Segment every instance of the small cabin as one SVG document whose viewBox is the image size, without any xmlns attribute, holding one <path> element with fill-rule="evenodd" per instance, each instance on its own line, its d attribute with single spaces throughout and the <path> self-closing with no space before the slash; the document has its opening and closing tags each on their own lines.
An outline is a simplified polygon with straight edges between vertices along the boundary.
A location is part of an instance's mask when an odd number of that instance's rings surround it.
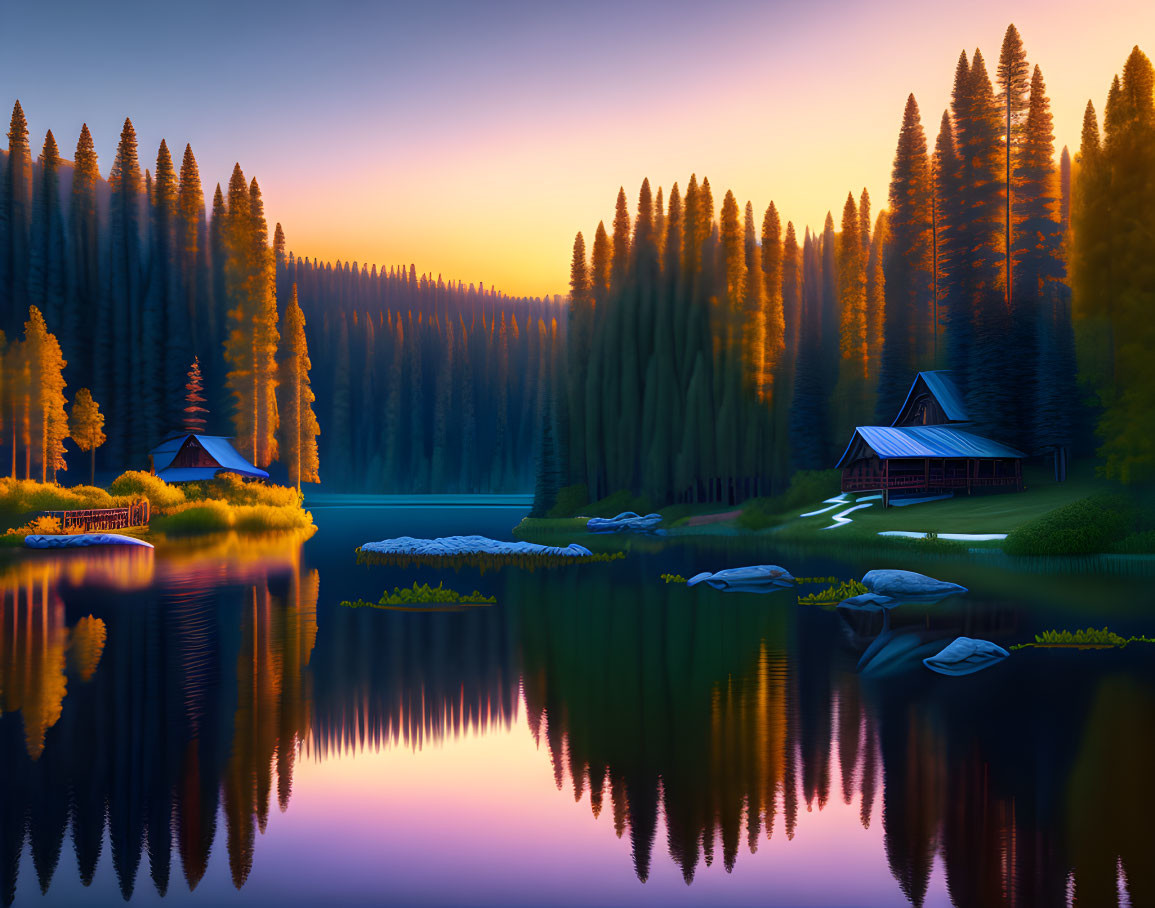
<svg viewBox="0 0 1155 908">
<path fill-rule="evenodd" d="M 248 478 L 267 479 L 269 474 L 246 460 L 233 446 L 229 438 L 188 433 L 172 437 L 161 443 L 150 452 L 151 471 L 165 482 L 177 483 L 212 479 L 223 473 L 232 473 Z"/>
<path fill-rule="evenodd" d="M 965 428 L 969 423 L 965 402 L 949 371 L 919 372 L 892 426 L 857 426 L 837 467 L 842 470 L 842 492 L 881 491 L 886 505 L 894 492 L 906 497 L 928 497 L 978 489 L 1022 490 L 1022 452 L 1000 442 L 973 433 Z"/>
</svg>

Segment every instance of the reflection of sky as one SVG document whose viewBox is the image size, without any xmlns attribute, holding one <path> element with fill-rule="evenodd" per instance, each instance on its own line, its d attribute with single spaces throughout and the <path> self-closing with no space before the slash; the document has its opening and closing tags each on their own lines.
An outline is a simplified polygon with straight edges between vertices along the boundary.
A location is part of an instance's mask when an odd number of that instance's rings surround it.
<svg viewBox="0 0 1155 908">
<path fill-rule="evenodd" d="M 1053 101 L 1058 144 L 1077 144 L 1084 105 L 1092 97 L 1101 113 L 1107 88 L 1133 44 L 1155 36 L 1155 6 L 1144 0 L 1102 0 L 1091 9 L 1038 0 L 969 2 L 962 18 L 954 6 L 905 0 L 876 3 L 731 0 L 727 2 L 539 3 L 523 0 L 380 3 L 231 2 L 208 0 L 191 6 L 128 0 L 106 10 L 78 0 L 4 5 L 5 53 L 0 56 L 0 108 L 5 119 L 15 97 L 23 102 L 37 151 L 48 127 L 70 158 L 83 120 L 89 122 L 106 175 L 124 116 L 133 116 L 146 165 L 165 136 L 178 162 L 186 141 L 193 143 L 207 191 L 227 179 L 235 160 L 261 181 L 269 217 L 283 222 L 291 249 L 307 255 L 391 264 L 415 261 L 418 269 L 523 293 L 564 292 L 573 235 L 611 217 L 617 186 L 624 184 L 633 204 L 643 176 L 664 186 L 708 173 L 719 204 L 727 187 L 762 211 L 773 198 L 786 219 L 819 228 L 827 210 L 840 211 L 847 191 L 869 187 L 877 211 L 884 199 L 905 97 L 914 91 L 933 141 L 960 49 L 982 48 L 992 74 L 1003 32 L 1013 15 L 1032 61 L 1041 63 Z"/>
<path fill-rule="evenodd" d="M 650 880 L 642 885 L 635 876 L 628 834 L 617 839 L 609 806 L 595 820 L 586 795 L 575 805 L 569 783 L 558 792 L 544 742 L 538 750 L 523 718 L 510 729 L 453 738 L 415 753 L 403 746 L 318 761 L 305 757 L 296 768 L 288 816 L 273 810 L 266 833 L 257 838 L 252 872 L 240 894 L 232 886 L 223 838 L 224 816 L 218 819 L 218 837 L 205 877 L 192 896 L 176 868 L 165 903 L 332 904 L 353 902 L 407 905 L 609 905 L 620 904 L 886 906 L 902 903 L 901 892 L 886 863 L 879 798 L 868 831 L 861 828 L 857 796 L 849 806 L 833 795 L 822 810 L 801 808 L 794 840 L 786 840 L 780 811 L 771 841 L 760 840 L 757 855 L 751 856 L 744 845 L 731 874 L 723 870 L 719 847 L 712 867 L 700 866 L 690 887 L 665 852 L 665 830 L 658 828 Z M 81 891 L 74 858 L 66 851 L 43 904 L 123 904 L 112 871 L 108 839 L 91 889 Z M 949 905 L 941 865 L 937 862 L 925 905 Z M 159 901 L 143 865 L 133 902 Z M 26 888 L 35 873 L 26 849 L 19 876 Z M 831 792 L 841 791 L 837 760 L 831 761 Z"/>
</svg>

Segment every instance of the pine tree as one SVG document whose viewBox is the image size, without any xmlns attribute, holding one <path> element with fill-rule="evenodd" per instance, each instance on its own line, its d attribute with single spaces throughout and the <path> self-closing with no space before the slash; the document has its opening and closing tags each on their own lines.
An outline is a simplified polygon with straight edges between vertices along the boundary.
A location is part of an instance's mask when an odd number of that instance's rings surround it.
<svg viewBox="0 0 1155 908">
<path fill-rule="evenodd" d="M 1002 114 L 995 98 L 981 53 L 976 50 L 961 90 L 957 85 L 955 120 L 959 157 L 959 195 L 964 202 L 958 233 L 963 251 L 958 260 L 955 277 L 963 306 L 970 304 L 973 343 L 964 384 L 970 418 L 976 431 L 1007 440 L 1016 437 L 1015 384 L 1009 369 L 1015 360 L 1013 323 L 1007 304 L 1005 246 L 1005 161 L 1000 140 L 1004 127 Z"/>
<path fill-rule="evenodd" d="M 235 403 L 233 418 L 236 436 L 241 447 L 257 466 L 266 466 L 277 457 L 276 356 L 278 339 L 272 253 L 267 244 L 267 232 L 259 188 L 255 181 L 248 185 L 238 163 L 230 179 L 224 241 L 226 258 L 225 271 L 229 329 L 225 347 L 225 357 L 230 369 L 226 377 Z"/>
<path fill-rule="evenodd" d="M 8 135 L 8 153 L 0 188 L 0 317 L 8 329 L 16 327 L 28 301 L 28 268 L 30 245 L 30 221 L 32 205 L 32 167 L 27 124 L 20 102 L 16 101 L 13 108 Z"/>
<path fill-rule="evenodd" d="M 1151 255 L 1150 238 L 1155 232 L 1155 67 L 1136 46 L 1110 88 L 1104 112 L 1104 136 L 1101 145 L 1097 140 L 1093 110 L 1088 108 L 1081 155 L 1073 225 L 1076 248 L 1076 303 L 1079 311 L 1080 347 L 1090 351 L 1088 377 L 1098 393 L 1103 410 L 1099 425 L 1104 474 L 1127 482 L 1146 481 L 1155 475 L 1155 365 L 1150 351 L 1155 348 L 1155 322 L 1149 317 L 1155 306 L 1155 261 Z"/>
<path fill-rule="evenodd" d="M 885 329 L 886 301 L 886 289 L 884 264 L 889 235 L 888 215 L 885 209 L 879 213 L 874 226 L 866 269 L 866 332 L 868 353 L 869 379 L 877 379 L 879 370 Z"/>
<path fill-rule="evenodd" d="M 101 307 L 103 281 L 97 192 L 100 176 L 92 137 L 86 124 L 81 129 L 74 158 L 69 217 L 69 260 L 72 267 L 68 284 L 71 303 L 65 307 L 59 330 L 62 347 L 68 350 L 72 366 L 70 372 L 76 383 L 89 384 L 94 381 L 94 366 L 91 343 L 96 334 L 94 316 Z"/>
<path fill-rule="evenodd" d="M 206 400 L 203 394 L 203 378 L 198 357 L 194 357 L 193 361 L 188 370 L 185 388 L 182 431 L 192 434 L 203 433 L 206 427 L 206 417 L 209 411 L 203 406 Z"/>
<path fill-rule="evenodd" d="M 176 175 L 167 145 L 162 139 L 157 156 L 155 177 L 149 202 L 147 286 L 141 318 L 140 384 L 134 390 L 136 405 L 141 409 L 143 436 L 138 443 L 139 448 L 150 449 L 167 433 L 178 426 L 181 401 L 181 380 L 192 351 L 186 347 L 189 333 L 187 322 L 182 316 L 182 301 L 179 293 L 176 241 L 178 185 Z"/>
<path fill-rule="evenodd" d="M 797 356 L 802 313 L 802 290 L 801 253 L 793 223 L 788 221 L 783 247 L 783 307 L 785 330 L 785 358 L 788 363 L 793 363 Z"/>
<path fill-rule="evenodd" d="M 126 118 L 108 181 L 110 195 L 108 273 L 96 327 L 96 365 L 93 388 L 95 396 L 106 402 L 109 420 L 115 430 L 109 440 L 107 455 L 115 462 L 123 462 L 128 454 L 139 461 L 146 453 L 143 445 L 149 427 L 142 422 L 148 417 L 134 406 L 134 391 L 142 386 L 141 359 L 137 354 L 141 340 L 141 319 L 144 283 L 140 221 L 143 181 L 138 162 L 136 135 L 131 121 Z"/>
<path fill-rule="evenodd" d="M 961 221 L 962 201 L 959 195 L 959 161 L 955 146 L 953 125 L 949 111 L 943 111 L 932 164 L 932 310 L 931 365 L 936 369 L 940 367 L 941 355 L 940 344 L 944 331 L 944 323 L 951 328 L 947 336 L 951 347 L 948 358 L 956 370 L 955 381 L 965 381 L 965 365 L 969 356 L 971 329 L 969 308 L 952 280 L 963 251 L 960 240 L 965 225 Z"/>
<path fill-rule="evenodd" d="M 64 441 L 68 438 L 68 421 L 65 411 L 65 403 L 63 370 L 65 365 L 57 339 L 48 330 L 41 313 L 35 306 L 30 306 L 28 319 L 25 323 L 23 348 L 28 370 L 29 383 L 27 389 L 27 419 L 29 431 L 29 450 L 40 469 L 40 482 L 55 481 L 56 471 L 66 469 Z"/>
<path fill-rule="evenodd" d="M 65 252 L 64 220 L 60 203 L 59 180 L 60 157 L 54 136 L 50 129 L 46 134 L 39 162 L 39 178 L 33 204 L 31 227 L 31 249 L 28 279 L 28 291 L 31 302 L 40 308 L 50 326 L 58 330 L 62 322 L 67 282 L 67 262 Z"/>
<path fill-rule="evenodd" d="M 624 187 L 620 187 L 615 208 L 615 215 L 613 223 L 612 256 L 610 286 L 616 289 L 620 287 L 624 279 L 629 263 L 630 233 L 630 221 L 626 196 L 624 192 Z"/>
<path fill-rule="evenodd" d="M 90 453 L 90 484 L 95 484 L 95 450 L 107 440 L 103 430 L 104 424 L 104 417 L 98 405 L 87 388 L 81 388 L 77 392 L 72 403 L 68 423 L 70 436 L 81 451 Z"/>
<path fill-rule="evenodd" d="M 290 299 L 285 311 L 281 333 L 282 349 L 278 389 L 278 410 L 281 415 L 280 434 L 280 451 L 290 476 L 300 492 L 301 482 L 319 482 L 319 464 L 316 438 L 321 432 L 312 406 L 315 399 L 308 376 L 311 366 L 307 346 L 304 316 L 299 305 L 296 284 L 292 284 Z"/>
<path fill-rule="evenodd" d="M 844 370 L 858 382 L 865 381 L 867 372 L 866 297 L 866 272 L 860 228 L 860 220 L 853 194 L 848 194 L 843 211 L 841 227 L 842 231 L 838 247 L 838 281 L 840 324 L 839 329 L 840 349 Z"/>
<path fill-rule="evenodd" d="M 783 251 L 780 220 L 775 204 L 771 201 L 764 215 L 761 238 L 761 260 L 764 283 L 765 333 L 762 361 L 760 389 L 763 396 L 772 395 L 775 376 L 784 353 L 786 332 L 783 293 Z"/>
<path fill-rule="evenodd" d="M 932 191 L 926 141 L 914 96 L 910 95 L 907 100 L 892 172 L 888 220 L 889 234 L 883 265 L 886 294 L 884 333 L 877 406 L 877 419 L 889 420 L 898 409 L 924 351 L 921 332 L 929 329 L 926 314 L 931 311 L 932 277 L 931 221 Z"/>
<path fill-rule="evenodd" d="M 274 253 L 268 242 L 268 233 L 260 188 L 255 178 L 250 182 L 250 215 L 253 221 L 252 239 L 254 325 L 256 364 L 258 378 L 257 391 L 258 418 L 256 452 L 258 465 L 265 466 L 278 458 L 277 434 L 279 423 L 276 393 L 278 378 L 276 354 L 279 343 L 277 300 L 275 294 L 275 276 Z"/>
<path fill-rule="evenodd" d="M 1018 216 L 1014 211 L 1014 197 L 1018 188 L 1015 179 L 1018 157 L 1028 113 L 1028 93 L 1030 85 L 1030 70 L 1020 36 L 1015 26 L 1011 23 L 1005 33 L 997 69 L 997 79 L 1003 112 L 1005 175 L 1004 261 L 1007 307 L 1013 309 L 1014 303 L 1013 255 L 1014 229 Z"/>
</svg>

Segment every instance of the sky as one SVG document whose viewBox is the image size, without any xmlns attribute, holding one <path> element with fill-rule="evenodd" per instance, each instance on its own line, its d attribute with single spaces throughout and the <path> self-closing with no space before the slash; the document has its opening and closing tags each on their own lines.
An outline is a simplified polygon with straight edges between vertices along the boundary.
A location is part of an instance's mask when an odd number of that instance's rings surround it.
<svg viewBox="0 0 1155 908">
<path fill-rule="evenodd" d="M 582 229 L 589 244 L 599 219 L 611 220 L 618 186 L 624 186 L 633 210 L 642 178 L 664 187 L 708 175 L 718 204 L 728 187 L 761 214 L 772 199 L 785 219 L 820 229 L 827 211 L 839 213 L 847 192 L 868 188 L 876 211 L 883 205 L 905 98 L 915 93 L 931 144 L 949 94 L 959 52 L 981 48 L 992 75 L 1006 25 L 1017 24 L 1031 63 L 1041 65 L 1053 105 L 1057 142 L 1076 148 L 1086 100 L 1101 110 L 1108 86 L 1134 44 L 1155 55 L 1155 4 L 1138 0 L 1101 0 L 1092 6 L 1040 0 L 947 4 L 885 0 L 874 2 L 626 2 L 540 3 L 533 0 L 315 3 L 200 0 L 196 3 L 90 2 L 19 3 L 0 0 L 5 50 L 0 56 L 0 107 L 22 101 L 36 152 L 50 127 L 69 158 L 83 122 L 89 123 L 106 176 L 124 118 L 133 118 L 144 164 L 151 167 L 164 137 L 178 162 L 186 141 L 194 148 L 208 199 L 216 182 L 226 183 L 235 161 L 261 184 L 269 222 L 281 221 L 291 250 L 302 256 L 383 264 L 414 263 L 419 271 L 532 296 L 566 292 L 573 234 Z"/>
</svg>

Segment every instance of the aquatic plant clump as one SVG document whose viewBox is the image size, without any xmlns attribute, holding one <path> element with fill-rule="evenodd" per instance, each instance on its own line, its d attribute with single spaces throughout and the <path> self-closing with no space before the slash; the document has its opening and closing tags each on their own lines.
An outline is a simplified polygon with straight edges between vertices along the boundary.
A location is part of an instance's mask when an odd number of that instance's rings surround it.
<svg viewBox="0 0 1155 908">
<path fill-rule="evenodd" d="M 688 581 L 686 578 L 679 574 L 662 573 L 659 577 L 666 583 L 684 584 Z"/>
<path fill-rule="evenodd" d="M 1133 643 L 1155 643 L 1155 639 L 1144 636 L 1123 637 L 1104 627 L 1100 629 L 1090 627 L 1073 631 L 1067 630 L 1049 630 L 1036 635 L 1033 643 L 1018 644 L 1011 647 L 1011 649 L 1060 647 L 1083 648 L 1121 648 Z"/>
<path fill-rule="evenodd" d="M 868 592 L 867 587 L 859 581 L 852 579 L 828 587 L 821 591 L 798 597 L 799 604 L 808 605 L 836 604 L 843 601 L 863 594 Z"/>
<path fill-rule="evenodd" d="M 459 605 L 481 605 L 496 604 L 497 600 L 495 596 L 486 596 L 476 589 L 471 593 L 463 595 L 454 590 L 444 588 L 443 583 L 439 583 L 437 587 L 431 587 L 427 584 L 418 585 L 415 581 L 412 587 L 395 587 L 391 593 L 384 593 L 378 602 L 374 603 L 364 600 L 342 601 L 340 605 L 354 608 L 363 607 L 384 608 L 400 606 L 414 606 L 438 604 Z"/>
</svg>

